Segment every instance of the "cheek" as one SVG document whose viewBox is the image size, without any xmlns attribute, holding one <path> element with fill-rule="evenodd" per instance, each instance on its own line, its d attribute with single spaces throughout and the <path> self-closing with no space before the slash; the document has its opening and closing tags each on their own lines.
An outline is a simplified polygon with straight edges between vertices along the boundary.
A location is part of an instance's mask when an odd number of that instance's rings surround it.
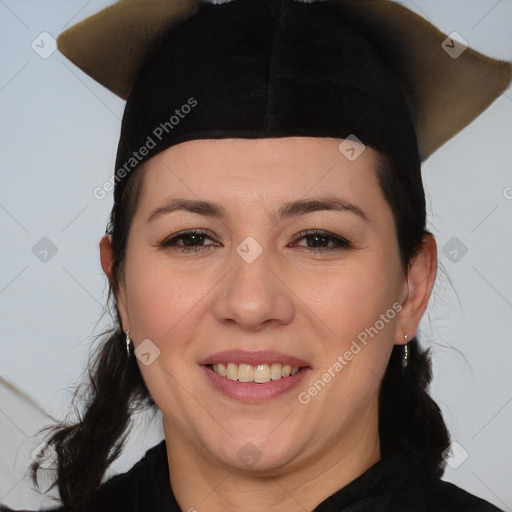
<svg viewBox="0 0 512 512">
<path fill-rule="evenodd" d="M 318 273 L 303 290 L 303 299 L 315 312 L 320 320 L 332 329 L 331 334 L 340 339 L 340 343 L 346 342 L 347 337 L 353 338 L 364 329 L 374 325 L 381 315 L 391 310 L 385 320 L 393 320 L 396 315 L 392 306 L 397 301 L 400 282 L 399 268 L 392 262 L 386 263 L 382 257 L 362 257 L 359 261 L 355 258 L 344 266 Z M 379 330 L 386 330 L 379 321 Z M 386 327 L 394 322 L 385 322 Z"/>
<path fill-rule="evenodd" d="M 157 261 L 144 252 L 133 250 L 126 262 L 126 284 L 128 312 L 135 350 L 144 340 L 150 340 L 153 345 L 147 345 L 151 354 L 150 364 L 144 364 L 141 358 L 137 362 L 146 385 L 160 410 L 170 417 L 174 417 L 175 411 L 185 410 L 187 406 L 180 389 L 187 373 L 183 373 L 191 362 L 189 348 L 192 344 L 195 330 L 194 313 L 201 305 L 201 297 L 205 296 L 209 287 L 194 281 L 198 277 L 170 270 L 169 266 Z M 175 417 L 178 424 L 182 419 Z"/>
<path fill-rule="evenodd" d="M 353 259 L 342 268 L 324 274 L 315 281 L 315 286 L 311 286 L 303 292 L 307 298 L 306 303 L 322 322 L 317 322 L 321 329 L 325 324 L 329 329 L 322 329 L 327 335 L 321 339 L 323 356 L 317 371 L 317 378 L 321 381 L 311 393 L 318 393 L 317 406 L 329 409 L 332 400 L 343 405 L 343 411 L 359 409 L 363 410 L 377 396 L 381 378 L 384 373 L 394 342 L 394 335 L 397 312 L 401 307 L 398 301 L 398 292 L 401 281 L 399 266 L 393 258 L 383 258 L 380 251 L 380 255 L 372 254 Z M 330 390 L 326 393 L 320 392 L 327 381 L 325 387 Z M 335 422 L 339 420 L 334 415 L 331 419 Z"/>
<path fill-rule="evenodd" d="M 131 324 L 135 329 L 131 331 L 136 339 L 150 338 L 156 345 L 163 345 L 168 336 L 172 334 L 175 339 L 180 340 L 173 335 L 181 326 L 181 322 L 207 292 L 208 284 L 197 281 L 197 276 L 190 274 L 185 274 L 172 269 L 160 258 L 155 258 L 141 250 L 134 250 L 127 260 L 126 273 L 127 310 Z"/>
</svg>

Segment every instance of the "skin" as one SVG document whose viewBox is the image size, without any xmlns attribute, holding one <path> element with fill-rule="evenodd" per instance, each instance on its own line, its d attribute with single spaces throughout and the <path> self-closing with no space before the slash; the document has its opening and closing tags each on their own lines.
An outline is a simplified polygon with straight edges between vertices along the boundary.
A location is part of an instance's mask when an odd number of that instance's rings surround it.
<svg viewBox="0 0 512 512">
<path fill-rule="evenodd" d="M 158 347 L 160 354 L 148 367 L 137 360 L 144 379 L 162 414 L 173 491 L 182 510 L 309 511 L 381 459 L 378 432 L 378 391 L 393 345 L 405 343 L 404 334 L 411 340 L 425 311 L 435 278 L 437 248 L 433 236 L 426 237 L 406 276 L 402 271 L 392 212 L 382 193 L 375 174 L 376 154 L 369 147 L 352 163 L 338 149 L 340 139 L 295 137 L 291 138 L 196 140 L 174 146 L 153 157 L 148 163 L 128 240 L 125 266 L 117 298 L 123 329 L 129 331 L 135 347 L 148 338 Z M 226 397 L 212 387 L 197 361 L 216 352 L 234 348 L 251 351 L 273 349 L 307 360 L 312 370 L 301 386 L 263 403 L 249 404 Z M 307 405 L 299 402 L 297 394 L 309 388 L 348 349 L 359 334 L 374 323 L 396 303 L 402 308 Z M 288 201 L 333 195 L 360 208 L 368 220 L 348 211 L 316 211 L 278 221 L 269 214 Z M 221 220 L 185 211 L 170 212 L 148 222 L 149 213 L 176 197 L 213 201 L 224 206 L 228 215 Z M 158 248 L 158 244 L 172 235 L 188 229 L 205 229 L 210 237 L 194 243 L 205 250 L 180 252 L 178 247 Z M 322 241 L 296 236 L 302 231 L 317 229 L 350 240 L 353 246 L 314 254 L 312 247 L 322 247 Z M 248 235 L 254 238 L 264 250 L 256 260 L 248 264 L 235 250 Z M 102 267 L 112 283 L 113 256 L 108 235 L 100 243 Z M 260 459 L 249 468 L 236 453 L 250 441 L 260 452 Z M 336 247 L 332 239 L 326 240 L 323 247 Z"/>
</svg>

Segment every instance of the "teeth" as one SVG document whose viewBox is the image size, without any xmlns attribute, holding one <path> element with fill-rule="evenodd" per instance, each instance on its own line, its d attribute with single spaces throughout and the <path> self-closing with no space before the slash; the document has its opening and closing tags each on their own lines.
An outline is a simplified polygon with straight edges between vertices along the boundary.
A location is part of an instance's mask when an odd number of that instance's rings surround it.
<svg viewBox="0 0 512 512">
<path fill-rule="evenodd" d="M 257 365 L 254 369 L 254 376 L 253 378 L 254 382 L 261 383 L 269 382 L 271 379 L 270 369 L 268 364 L 259 364 L 261 365 Z"/>
<path fill-rule="evenodd" d="M 270 377 L 273 381 L 274 380 L 280 379 L 282 375 L 281 376 L 282 365 L 278 363 L 272 363 L 270 367 Z"/>
<path fill-rule="evenodd" d="M 284 365 L 281 371 L 282 377 L 288 377 L 291 373 L 291 366 L 289 365 Z"/>
<path fill-rule="evenodd" d="M 227 367 L 226 377 L 231 380 L 237 380 L 238 376 L 239 369 L 239 365 L 233 363 L 229 363 L 228 362 Z M 214 365 L 214 372 L 215 370 L 215 366 L 217 366 L 218 365 Z"/>
<path fill-rule="evenodd" d="M 226 377 L 231 380 L 237 380 L 240 382 L 249 382 L 264 383 L 293 375 L 299 372 L 299 368 L 288 365 L 283 365 L 279 363 L 251 365 L 245 364 L 225 363 L 210 365 L 215 373 L 223 377 Z"/>
<path fill-rule="evenodd" d="M 227 374 L 227 369 L 222 363 L 217 365 L 217 373 L 221 376 L 225 377 Z"/>
<path fill-rule="evenodd" d="M 238 376 L 238 380 L 241 382 L 251 382 L 253 381 L 254 371 L 253 367 L 250 365 L 245 364 L 241 364 L 239 365 Z"/>
</svg>

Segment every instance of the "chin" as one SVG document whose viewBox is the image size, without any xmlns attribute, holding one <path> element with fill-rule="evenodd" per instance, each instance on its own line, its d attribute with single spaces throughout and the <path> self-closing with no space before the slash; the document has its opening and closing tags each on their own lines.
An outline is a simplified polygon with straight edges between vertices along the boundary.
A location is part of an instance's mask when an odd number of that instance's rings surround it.
<svg viewBox="0 0 512 512">
<path fill-rule="evenodd" d="M 267 439 L 263 436 L 260 440 L 255 436 L 237 436 L 221 442 L 214 440 L 210 440 L 205 444 L 205 448 L 210 452 L 211 456 L 224 466 L 240 471 L 250 473 L 275 470 L 288 464 L 294 460 L 297 455 L 296 451 L 297 441 L 294 441 L 294 449 L 288 445 L 287 440 L 278 436 L 274 439 Z M 288 436 L 288 441 L 292 438 Z"/>
</svg>

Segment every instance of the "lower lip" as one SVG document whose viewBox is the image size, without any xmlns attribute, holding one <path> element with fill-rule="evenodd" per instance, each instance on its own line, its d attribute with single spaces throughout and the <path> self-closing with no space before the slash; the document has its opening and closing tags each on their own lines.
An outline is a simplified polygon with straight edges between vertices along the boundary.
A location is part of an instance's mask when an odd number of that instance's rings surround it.
<svg viewBox="0 0 512 512">
<path fill-rule="evenodd" d="M 206 375 L 215 388 L 227 396 L 234 399 L 250 403 L 256 403 L 265 401 L 281 395 L 297 387 L 309 373 L 310 368 L 305 367 L 295 374 L 288 377 L 284 377 L 264 383 L 256 383 L 252 382 L 246 383 L 233 380 L 220 376 L 212 370 L 205 366 L 201 366 Z"/>
</svg>

